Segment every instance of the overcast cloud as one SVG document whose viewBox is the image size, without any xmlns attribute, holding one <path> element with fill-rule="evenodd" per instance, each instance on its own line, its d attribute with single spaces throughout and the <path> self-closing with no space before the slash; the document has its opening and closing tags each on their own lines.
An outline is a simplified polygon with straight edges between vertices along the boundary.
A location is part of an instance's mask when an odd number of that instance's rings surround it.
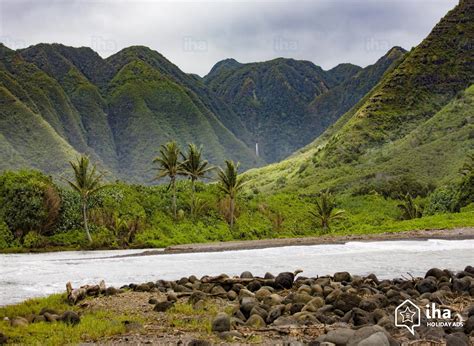
<svg viewBox="0 0 474 346">
<path fill-rule="evenodd" d="M 34 1 L 12 0 L 0 0 L 0 41 L 9 47 L 16 49 L 43 42 L 55 42 L 73 46 L 89 46 L 105 58 L 125 47 L 133 45 L 145 45 L 160 52 L 186 72 L 205 75 L 217 61 L 230 57 L 242 62 L 264 61 L 281 56 L 309 60 L 326 69 L 332 68 L 339 63 L 348 62 L 363 66 L 373 63 L 391 47 L 397 45 L 409 50 L 420 42 L 446 13 L 456 5 L 457 0 L 341 0 L 287 1 L 138 1 L 130 0 L 122 1 L 38 0 Z"/>
</svg>

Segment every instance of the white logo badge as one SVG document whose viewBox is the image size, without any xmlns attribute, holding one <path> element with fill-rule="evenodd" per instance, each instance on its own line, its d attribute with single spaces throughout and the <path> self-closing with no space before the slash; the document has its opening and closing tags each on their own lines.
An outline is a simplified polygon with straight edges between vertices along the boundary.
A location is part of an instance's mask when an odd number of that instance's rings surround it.
<svg viewBox="0 0 474 346">
<path fill-rule="evenodd" d="M 414 328 L 420 326 L 421 316 L 421 312 L 419 307 L 409 300 L 408 299 L 401 303 L 395 310 L 395 325 L 398 327 L 404 327 L 408 329 L 413 336 L 415 333 Z"/>
</svg>

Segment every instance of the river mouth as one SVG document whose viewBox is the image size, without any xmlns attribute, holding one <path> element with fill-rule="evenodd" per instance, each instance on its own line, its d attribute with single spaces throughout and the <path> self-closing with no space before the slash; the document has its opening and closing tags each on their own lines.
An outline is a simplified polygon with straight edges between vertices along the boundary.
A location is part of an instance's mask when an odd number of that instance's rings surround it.
<svg viewBox="0 0 474 346">
<path fill-rule="evenodd" d="M 0 254 L 0 305 L 13 304 L 27 299 L 65 291 L 65 283 L 71 280 L 73 287 L 97 283 L 101 280 L 105 280 L 107 286 L 120 286 L 126 284 L 153 281 L 160 279 L 170 280 L 192 275 L 200 276 L 222 274 L 237 275 L 247 270 L 261 276 L 268 272 L 275 273 L 302 269 L 305 276 L 314 276 L 332 274 L 339 271 L 348 271 L 352 274 L 363 275 L 374 273 L 380 278 L 391 278 L 405 276 L 423 276 L 428 269 L 435 267 L 458 270 L 474 263 L 474 239 L 458 240 L 429 239 L 429 240 L 408 240 L 364 242 L 350 242 L 343 244 L 330 244 L 303 246 L 294 246 L 232 251 L 171 254 L 162 254 L 158 256 L 122 256 L 141 253 L 145 250 L 86 251 L 31 254 Z"/>
</svg>

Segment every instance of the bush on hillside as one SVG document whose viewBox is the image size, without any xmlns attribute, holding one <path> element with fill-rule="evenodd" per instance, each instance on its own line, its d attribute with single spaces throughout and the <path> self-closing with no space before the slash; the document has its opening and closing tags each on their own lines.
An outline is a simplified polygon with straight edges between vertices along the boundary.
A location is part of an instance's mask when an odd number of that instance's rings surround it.
<svg viewBox="0 0 474 346">
<path fill-rule="evenodd" d="M 4 249 L 8 248 L 12 246 L 14 242 L 14 237 L 13 235 L 4 221 L 0 221 L 0 249 Z"/>
</svg>

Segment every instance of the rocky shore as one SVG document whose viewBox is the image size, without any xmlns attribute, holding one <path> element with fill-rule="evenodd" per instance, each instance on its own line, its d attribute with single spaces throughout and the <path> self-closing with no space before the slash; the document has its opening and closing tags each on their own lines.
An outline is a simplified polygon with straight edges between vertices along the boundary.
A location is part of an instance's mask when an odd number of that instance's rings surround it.
<svg viewBox="0 0 474 346">
<path fill-rule="evenodd" d="M 464 270 L 457 272 L 435 268 L 430 269 L 424 277 L 406 277 L 389 280 L 380 280 L 373 274 L 365 276 L 352 275 L 347 272 L 338 272 L 331 276 L 307 278 L 299 270 L 275 275 L 268 273 L 259 278 L 248 272 L 244 272 L 238 277 L 230 277 L 224 274 L 216 277 L 184 277 L 175 281 L 160 280 L 153 282 L 126 285 L 120 288 L 105 287 L 105 283 L 74 289 L 68 285 L 68 298 L 71 303 L 81 308 L 78 312 L 54 312 L 45 307 L 38 316 L 19 316 L 10 322 L 20 325 L 42 321 L 75 325 L 81 322 L 81 314 L 98 309 L 108 309 L 116 313 L 131 312 L 140 317 L 141 323 L 131 322 L 127 324 L 127 333 L 100 341 L 107 344 L 124 343 L 139 344 L 143 343 L 193 345 L 260 343 L 264 344 L 319 345 L 357 345 L 362 346 L 377 345 L 474 345 L 474 267 L 468 265 Z M 408 328 L 395 326 L 395 309 L 408 299 L 420 308 L 420 318 L 415 317 L 413 335 Z M 433 308 L 441 311 L 450 310 L 450 316 L 436 316 Z"/>
</svg>

